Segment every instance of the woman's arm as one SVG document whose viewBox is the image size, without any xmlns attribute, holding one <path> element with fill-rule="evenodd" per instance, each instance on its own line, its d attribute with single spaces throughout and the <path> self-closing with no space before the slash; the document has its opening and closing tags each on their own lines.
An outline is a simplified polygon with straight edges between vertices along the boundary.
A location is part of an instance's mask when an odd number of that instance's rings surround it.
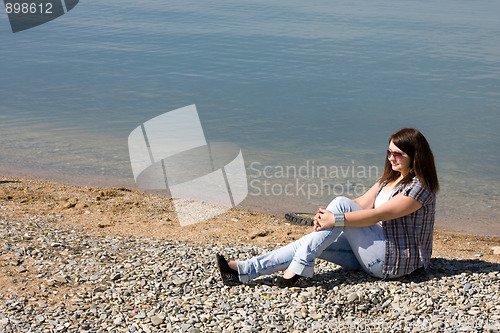
<svg viewBox="0 0 500 333">
<path fill-rule="evenodd" d="M 422 207 L 422 204 L 416 200 L 401 193 L 376 208 L 363 209 L 359 211 L 349 212 L 344 214 L 345 219 L 344 224 L 345 226 L 362 227 L 373 225 L 379 222 L 393 219 L 411 214 Z M 323 229 L 332 227 L 335 225 L 334 214 L 324 209 L 320 209 L 315 217 L 315 223 L 314 230 L 317 231 Z"/>
<path fill-rule="evenodd" d="M 374 203 L 381 183 L 377 182 L 366 192 L 361 196 L 353 200 L 354 202 L 364 209 L 374 208 Z"/>
</svg>

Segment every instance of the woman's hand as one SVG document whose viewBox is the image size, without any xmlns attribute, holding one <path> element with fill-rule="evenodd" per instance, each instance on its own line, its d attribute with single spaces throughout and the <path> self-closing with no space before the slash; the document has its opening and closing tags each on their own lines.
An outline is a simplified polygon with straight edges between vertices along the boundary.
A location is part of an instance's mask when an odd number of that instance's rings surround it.
<svg viewBox="0 0 500 333">
<path fill-rule="evenodd" d="M 325 209 L 319 208 L 317 213 L 314 218 L 314 226 L 312 230 L 317 231 L 335 226 L 335 221 L 334 214 L 331 212 Z"/>
</svg>

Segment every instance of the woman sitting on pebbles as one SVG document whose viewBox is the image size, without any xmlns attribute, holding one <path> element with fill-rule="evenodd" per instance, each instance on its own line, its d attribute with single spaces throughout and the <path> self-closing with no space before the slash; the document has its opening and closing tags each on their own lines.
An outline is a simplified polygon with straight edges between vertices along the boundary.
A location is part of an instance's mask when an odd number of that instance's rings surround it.
<svg viewBox="0 0 500 333">
<path fill-rule="evenodd" d="M 281 287 L 293 287 L 301 277 L 313 277 L 315 258 L 321 258 L 349 269 L 362 270 L 375 277 L 385 279 L 398 278 L 428 265 L 431 257 L 435 208 L 435 195 L 439 187 L 433 155 L 426 138 L 417 129 L 403 128 L 390 137 L 383 177 L 364 194 L 353 200 L 343 197 L 337 197 L 324 209 L 320 208 L 314 218 L 313 232 L 288 245 L 260 256 L 244 261 L 226 261 L 222 255 L 216 254 L 217 265 L 224 285 L 235 285 L 285 269 L 283 277 L 277 278 L 276 284 Z"/>
</svg>

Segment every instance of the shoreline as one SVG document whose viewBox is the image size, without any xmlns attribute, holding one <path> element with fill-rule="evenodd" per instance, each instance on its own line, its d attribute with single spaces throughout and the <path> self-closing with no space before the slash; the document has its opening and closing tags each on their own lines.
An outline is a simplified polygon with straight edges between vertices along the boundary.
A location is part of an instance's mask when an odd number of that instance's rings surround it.
<svg viewBox="0 0 500 333">
<path fill-rule="evenodd" d="M 462 203 L 456 203 L 448 194 L 441 191 L 438 195 L 438 208 L 436 215 L 435 231 L 481 236 L 500 236 L 500 220 L 496 220 L 498 213 L 485 210 L 490 208 L 484 207 L 480 211 L 464 210 L 461 205 L 458 210 L 452 204 L 466 205 Z M 2 166 L 2 173 L 0 177 L 16 179 L 39 180 L 63 185 L 82 187 L 111 188 L 125 188 L 148 195 L 156 194 L 137 187 L 131 174 L 130 178 L 122 177 L 79 175 L 56 174 L 43 170 L 36 170 L 23 168 L 17 169 Z M 323 199 L 319 198 L 314 204 L 304 203 L 301 197 L 285 197 L 283 201 L 279 197 L 259 196 L 254 196 L 249 192 L 248 197 L 236 208 L 275 216 L 284 217 L 286 213 L 311 213 L 319 207 L 325 207 L 328 203 Z M 271 206 L 270 200 L 274 200 Z"/>
<path fill-rule="evenodd" d="M 284 217 L 246 209 L 234 208 L 205 221 L 186 226 L 179 226 L 172 201 L 164 196 L 147 193 L 125 187 L 80 186 L 63 184 L 40 179 L 9 177 L 0 177 L 0 218 L 18 220 L 24 216 L 42 216 L 55 225 L 64 228 L 77 228 L 96 235 L 130 237 L 141 237 L 187 241 L 199 244 L 248 244 L 262 246 L 288 243 L 311 231 L 310 228 L 289 223 Z M 464 233 L 434 228 L 434 250 L 433 255 L 453 258 L 478 259 L 500 262 L 500 255 L 495 255 L 492 248 L 500 246 L 500 236 Z"/>
<path fill-rule="evenodd" d="M 442 184 L 442 188 L 438 195 L 435 229 L 436 231 L 475 235 L 500 236 L 500 207 L 496 201 L 496 194 L 490 195 L 487 200 L 479 198 L 477 193 L 470 192 L 467 195 L 461 191 L 448 185 Z M 118 175 L 88 175 L 59 173 L 45 169 L 23 168 L 0 164 L 1 176 L 26 179 L 41 180 L 74 186 L 84 186 L 114 188 L 122 187 L 148 194 L 156 194 L 140 188 L 136 185 L 132 174 L 118 172 Z M 315 212 L 318 207 L 326 207 L 331 197 L 326 197 L 304 198 L 300 196 L 278 196 L 253 193 L 250 184 L 247 197 L 237 206 L 238 208 L 276 216 L 283 216 L 287 213 L 307 213 Z M 286 182 L 289 178 L 272 179 L 271 184 L 279 188 L 287 184 Z M 341 195 L 352 197 L 351 193 L 337 194 L 333 193 L 332 196 Z M 470 201 L 474 202 L 479 206 L 473 206 Z M 371 182 L 363 184 L 371 187 Z M 285 184 L 278 183 L 282 180 Z M 254 181 L 256 178 L 249 177 Z M 484 191 L 484 188 L 477 191 Z"/>
<path fill-rule="evenodd" d="M 451 233 L 464 234 L 478 236 L 500 236 L 500 221 L 495 221 L 496 213 L 490 214 L 485 211 L 476 212 L 472 215 L 459 214 L 453 206 L 445 205 L 440 205 L 440 202 L 453 200 L 444 193 L 438 193 L 438 210 L 436 213 L 435 231 L 446 233 Z M 43 170 L 23 169 L 23 168 L 15 170 L 9 167 L 2 167 L 1 181 L 3 177 L 14 179 L 39 180 L 64 185 L 80 187 L 111 188 L 125 188 L 142 193 L 145 195 L 153 195 L 156 194 L 137 187 L 132 178 L 101 176 L 77 176 L 62 174 L 56 174 Z M 270 207 L 270 197 L 266 196 L 252 196 L 250 192 L 247 198 L 236 208 L 275 216 L 284 217 L 286 213 L 310 213 L 320 207 L 324 207 L 328 204 L 323 200 L 319 200 L 313 205 L 304 203 L 300 197 L 294 198 L 286 197 L 287 201 L 275 200 L 271 209 Z M 472 220 L 475 224 L 471 225 Z"/>
</svg>

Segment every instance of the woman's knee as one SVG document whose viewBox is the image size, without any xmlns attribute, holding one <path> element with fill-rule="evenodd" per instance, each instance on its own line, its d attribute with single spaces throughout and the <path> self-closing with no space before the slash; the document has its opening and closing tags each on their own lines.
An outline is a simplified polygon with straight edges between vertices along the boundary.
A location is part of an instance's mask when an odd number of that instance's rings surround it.
<svg viewBox="0 0 500 333">
<path fill-rule="evenodd" d="M 339 196 L 332 200 L 331 202 L 326 209 L 334 213 L 344 213 L 352 211 L 362 209 L 355 202 L 348 198 L 343 196 Z"/>
</svg>

